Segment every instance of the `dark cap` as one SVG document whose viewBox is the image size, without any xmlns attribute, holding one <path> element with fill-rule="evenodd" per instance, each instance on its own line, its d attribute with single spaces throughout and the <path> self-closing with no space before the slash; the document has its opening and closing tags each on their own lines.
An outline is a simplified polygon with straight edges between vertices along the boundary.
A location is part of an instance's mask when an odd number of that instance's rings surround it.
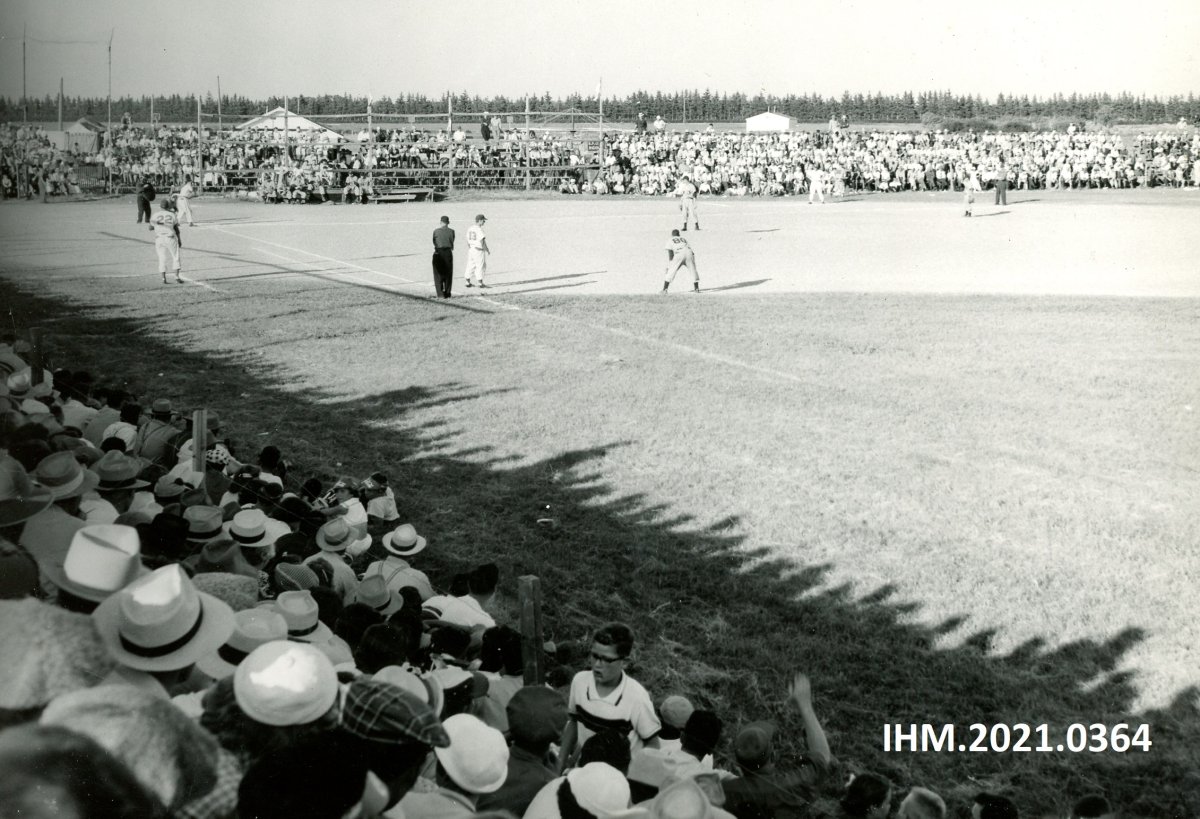
<svg viewBox="0 0 1200 819">
<path fill-rule="evenodd" d="M 531 745 L 536 745 L 557 740 L 566 724 L 568 717 L 566 700 L 560 692 L 541 686 L 525 686 L 514 694 L 505 708 L 511 736 L 516 741 Z"/>
<path fill-rule="evenodd" d="M 476 218 L 475 216 L 475 221 L 486 221 L 486 216 L 482 214 L 477 214 Z"/>
<path fill-rule="evenodd" d="M 736 758 L 739 763 L 755 768 L 760 767 L 769 761 L 772 750 L 772 741 L 776 729 L 772 723 L 763 721 L 749 723 L 740 729 L 734 740 L 734 749 Z"/>
<path fill-rule="evenodd" d="M 444 224 L 448 224 L 450 220 L 448 216 L 441 216 L 440 218 L 440 222 Z"/>
</svg>

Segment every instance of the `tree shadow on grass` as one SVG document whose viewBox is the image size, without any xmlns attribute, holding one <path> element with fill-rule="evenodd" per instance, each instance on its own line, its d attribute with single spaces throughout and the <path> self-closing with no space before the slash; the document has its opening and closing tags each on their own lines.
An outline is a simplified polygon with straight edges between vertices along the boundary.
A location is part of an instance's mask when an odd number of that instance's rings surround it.
<svg viewBox="0 0 1200 819">
<path fill-rule="evenodd" d="M 847 583 L 832 585 L 835 566 L 779 557 L 804 554 L 804 543 L 778 544 L 782 550 L 746 547 L 736 514 L 705 527 L 642 494 L 620 492 L 598 469 L 607 451 L 636 441 L 569 451 L 531 463 L 460 445 L 453 424 L 415 427 L 411 413 L 479 397 L 470 384 L 450 383 L 416 386 L 353 398 L 289 385 L 289 374 L 269 369 L 248 355 L 191 353 L 153 322 L 110 317 L 25 293 L 1 281 L 0 292 L 21 325 L 48 327 L 49 365 L 129 374 L 127 387 L 144 396 L 163 394 L 219 409 L 249 458 L 260 443 L 276 443 L 298 464 L 292 477 L 388 471 L 402 514 L 430 539 L 418 562 L 440 584 L 478 562 L 495 559 L 502 567 L 504 603 L 513 612 L 516 577 L 533 573 L 542 579 L 547 638 L 586 649 L 589 632 L 604 620 L 626 620 L 638 635 L 637 664 L 631 669 L 657 699 L 676 692 L 717 711 L 728 726 L 718 760 L 728 761 L 733 726 L 747 719 L 772 718 L 781 722 L 780 747 L 785 757 L 798 748 L 799 721 L 781 705 L 790 670 L 804 668 L 813 678 L 816 706 L 836 755 L 849 768 L 878 770 L 903 787 L 922 783 L 945 795 L 955 816 L 964 815 L 975 792 L 994 789 L 1013 796 L 1025 816 L 1063 815 L 1074 798 L 1102 791 L 1129 816 L 1194 816 L 1200 814 L 1198 691 L 1180 691 L 1169 707 L 1132 715 L 1137 689 L 1122 660 L 1145 636 L 1136 628 L 1120 629 L 1107 639 L 1059 644 L 1052 633 L 999 655 L 992 650 L 993 630 L 980 630 L 947 644 L 967 615 L 932 626 L 914 622 L 920 604 L 899 599 L 890 583 L 863 593 Z M 881 732 L 891 724 L 956 724 L 958 741 L 970 742 L 970 724 L 1047 723 L 1056 743 L 1072 723 L 1135 724 L 1149 723 L 1152 750 L 1121 753 L 884 753 Z M 163 361 L 172 369 L 157 379 Z M 552 516 L 552 529 L 536 521 Z"/>
</svg>

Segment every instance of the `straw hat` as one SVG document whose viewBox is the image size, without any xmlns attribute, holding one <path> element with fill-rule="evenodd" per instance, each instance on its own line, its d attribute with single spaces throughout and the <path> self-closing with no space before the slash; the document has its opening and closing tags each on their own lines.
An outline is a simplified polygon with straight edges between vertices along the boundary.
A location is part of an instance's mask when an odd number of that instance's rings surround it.
<svg viewBox="0 0 1200 819">
<path fill-rule="evenodd" d="M 252 652 L 260 646 L 270 642 L 287 640 L 287 623 L 278 613 L 264 608 L 252 608 L 236 612 L 234 630 L 227 641 L 214 652 L 197 661 L 197 668 L 214 680 L 224 679 L 234 673 L 238 665 Z"/>
<path fill-rule="evenodd" d="M 234 614 L 227 605 L 212 596 L 198 592 L 179 564 L 170 564 L 141 577 L 100 603 L 92 616 L 101 639 L 119 664 L 144 671 L 168 671 L 184 668 L 216 649 L 227 640 L 234 627 Z"/>
<path fill-rule="evenodd" d="M 397 527 L 392 531 L 383 535 L 381 541 L 384 548 L 392 554 L 403 557 L 414 555 L 425 549 L 427 542 L 425 538 L 418 535 L 414 527 L 408 522 Z"/>
<path fill-rule="evenodd" d="M 141 551 L 140 536 L 134 527 L 113 524 L 85 526 L 75 532 L 63 563 L 60 567 L 52 562 L 42 563 L 42 569 L 50 578 L 56 587 L 82 599 L 98 603 L 125 587 L 139 577 L 149 573 L 140 560 Z"/>
</svg>

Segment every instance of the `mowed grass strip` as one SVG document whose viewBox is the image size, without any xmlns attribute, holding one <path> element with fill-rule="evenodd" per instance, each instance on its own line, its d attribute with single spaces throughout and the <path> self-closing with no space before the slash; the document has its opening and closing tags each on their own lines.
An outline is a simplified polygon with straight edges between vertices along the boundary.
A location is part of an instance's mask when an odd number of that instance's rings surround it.
<svg viewBox="0 0 1200 819">
<path fill-rule="evenodd" d="M 1073 797 L 1102 790 L 1136 816 L 1194 816 L 1200 728 L 1194 687 L 1196 561 L 1198 311 L 1196 301 L 867 296 L 492 297 L 455 299 L 450 306 L 335 284 L 280 291 L 265 283 L 232 296 L 186 289 L 148 292 L 132 283 L 100 312 L 79 302 L 69 309 L 5 288 L 18 320 L 46 325 L 57 364 L 130 374 L 133 390 L 220 408 L 246 454 L 271 441 L 300 463 L 297 475 L 390 472 L 404 512 L 434 544 L 425 557 L 438 580 L 480 559 L 499 558 L 510 594 L 520 573 L 543 577 L 550 637 L 579 645 L 600 620 L 626 619 L 640 636 L 636 674 L 658 698 L 677 691 L 717 710 L 729 725 L 768 715 L 797 726 L 780 704 L 792 668 L 808 670 L 835 753 L 848 767 L 881 770 L 900 783 L 933 786 L 961 810 L 982 787 L 1011 791 L 1027 815 L 1062 814 Z M 1146 754 L 883 754 L 884 723 L 999 723 L 1150 723 L 1153 748 Z M 555 530 L 536 525 L 543 514 L 558 519 Z"/>
</svg>

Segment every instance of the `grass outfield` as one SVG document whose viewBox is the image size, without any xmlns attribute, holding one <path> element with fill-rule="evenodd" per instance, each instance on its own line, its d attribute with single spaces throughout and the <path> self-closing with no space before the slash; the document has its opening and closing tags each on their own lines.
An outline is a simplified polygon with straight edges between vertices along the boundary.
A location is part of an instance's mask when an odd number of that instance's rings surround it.
<svg viewBox="0 0 1200 819">
<path fill-rule="evenodd" d="M 848 765 L 884 771 L 901 784 L 930 784 L 961 808 L 983 787 L 1011 792 L 1027 815 L 1062 815 L 1072 797 L 1103 790 L 1137 816 L 1197 815 L 1198 758 L 1196 560 L 1200 487 L 1200 314 L 1195 191 L 1014 195 L 1008 209 L 978 208 L 996 218 L 962 219 L 955 197 L 882 197 L 814 207 L 794 200 L 700 202 L 704 231 L 693 236 L 707 293 L 653 296 L 674 211 L 660 200 L 454 201 L 426 207 L 267 207 L 203 200 L 195 208 L 204 226 L 184 233 L 187 286 L 159 285 L 147 239 L 128 202 L 0 208 L 5 300 L 15 326 L 43 325 L 59 364 L 129 374 L 133 390 L 219 408 L 245 451 L 273 441 L 308 472 L 391 473 L 403 513 L 429 538 L 435 577 L 487 556 L 500 556 L 510 594 L 520 573 L 542 576 L 551 637 L 575 642 L 601 619 L 627 619 L 641 637 L 635 674 L 659 697 L 676 691 L 717 709 L 727 721 L 778 714 L 788 670 L 806 669 L 835 754 Z M 962 742 L 970 723 L 1049 723 L 1053 745 L 1071 723 L 1149 723 L 1153 746 L 1147 753 L 883 753 L 884 723 L 956 723 Z M 428 234 L 444 210 L 462 232 L 477 209 L 489 213 L 493 290 L 444 302 L 428 300 Z M 559 529 L 536 526 L 548 504 Z"/>
</svg>

